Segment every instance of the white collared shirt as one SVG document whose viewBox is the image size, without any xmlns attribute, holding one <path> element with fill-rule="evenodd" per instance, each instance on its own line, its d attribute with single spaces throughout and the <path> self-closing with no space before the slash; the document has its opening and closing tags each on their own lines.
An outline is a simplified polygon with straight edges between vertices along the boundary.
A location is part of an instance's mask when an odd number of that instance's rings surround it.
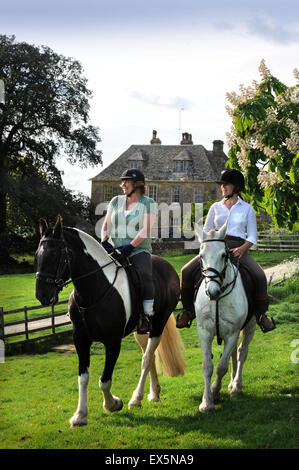
<svg viewBox="0 0 299 470">
<path fill-rule="evenodd" d="M 254 244 L 257 244 L 257 233 L 256 216 L 253 207 L 238 197 L 237 202 L 229 210 L 223 200 L 215 203 L 210 207 L 203 230 L 207 232 L 212 229 L 219 230 L 228 219 L 228 225 L 226 234 L 242 238 Z"/>
</svg>

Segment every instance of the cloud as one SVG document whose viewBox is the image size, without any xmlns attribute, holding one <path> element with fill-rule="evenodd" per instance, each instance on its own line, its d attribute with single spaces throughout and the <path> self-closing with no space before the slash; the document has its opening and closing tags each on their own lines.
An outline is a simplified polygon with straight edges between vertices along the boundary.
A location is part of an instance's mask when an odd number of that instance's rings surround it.
<svg viewBox="0 0 299 470">
<path fill-rule="evenodd" d="M 260 16 L 255 15 L 244 21 L 241 19 L 237 22 L 226 21 L 225 19 L 212 23 L 213 28 L 224 33 L 231 34 L 229 33 L 244 34 L 261 38 L 273 43 L 287 44 L 294 43 L 299 41 L 299 22 L 295 23 L 290 22 L 286 23 L 280 22 L 273 17 L 260 15 Z"/>
<path fill-rule="evenodd" d="M 214 28 L 218 30 L 225 31 L 230 31 L 234 29 L 234 25 L 228 21 L 222 20 L 223 21 L 218 21 L 213 23 Z"/>
<path fill-rule="evenodd" d="M 189 99 L 177 96 L 176 97 L 172 97 L 153 95 L 149 95 L 135 91 L 130 92 L 130 96 L 144 104 L 146 104 L 157 107 L 162 107 L 172 109 L 180 109 L 182 108 L 187 109 L 191 109 L 195 104 Z"/>
<path fill-rule="evenodd" d="M 299 41 L 299 24 L 291 26 L 291 25 L 284 26 L 280 24 L 272 19 L 268 18 L 256 17 L 248 21 L 247 25 L 249 32 L 264 38 L 265 39 L 270 41 L 279 43 L 286 44 Z"/>
</svg>

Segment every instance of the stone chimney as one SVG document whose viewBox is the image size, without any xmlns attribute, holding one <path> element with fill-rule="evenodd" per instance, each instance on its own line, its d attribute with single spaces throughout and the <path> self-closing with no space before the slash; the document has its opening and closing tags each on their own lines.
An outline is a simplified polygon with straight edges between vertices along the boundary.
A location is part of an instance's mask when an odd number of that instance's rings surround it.
<svg viewBox="0 0 299 470">
<path fill-rule="evenodd" d="M 180 143 L 182 145 L 193 145 L 192 136 L 191 134 L 187 133 L 182 133 L 182 139 Z"/>
<path fill-rule="evenodd" d="M 157 137 L 157 131 L 155 130 L 153 130 L 153 134 L 152 138 L 150 142 L 151 145 L 159 145 L 161 144 L 161 140 L 158 138 Z"/>
<path fill-rule="evenodd" d="M 220 140 L 214 140 L 213 143 L 213 152 L 215 156 L 223 156 L 223 148 L 224 142 Z"/>
</svg>

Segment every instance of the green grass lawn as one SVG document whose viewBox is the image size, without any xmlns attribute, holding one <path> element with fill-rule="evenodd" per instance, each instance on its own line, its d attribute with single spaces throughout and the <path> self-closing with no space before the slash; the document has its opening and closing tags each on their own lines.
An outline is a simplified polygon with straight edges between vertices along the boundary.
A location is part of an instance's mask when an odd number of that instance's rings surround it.
<svg viewBox="0 0 299 470">
<path fill-rule="evenodd" d="M 185 376 L 174 378 L 159 376 L 162 389 L 160 403 L 148 403 L 146 397 L 150 386 L 148 381 L 142 409 L 128 410 L 127 405 L 139 379 L 141 354 L 132 334 L 124 339 L 120 356 L 114 371 L 112 392 L 123 400 L 125 406 L 120 412 L 107 415 L 102 408 L 102 396 L 98 386 L 98 381 L 104 366 L 104 348 L 100 343 L 93 343 L 91 355 L 88 426 L 70 429 L 68 421 L 76 409 L 78 397 L 77 376 L 78 359 L 76 353 L 64 354 L 52 351 L 42 354 L 21 355 L 6 357 L 5 363 L 0 363 L 0 427 L 1 437 L 0 448 L 35 449 L 202 449 L 298 449 L 298 364 L 290 358 L 294 352 L 293 340 L 298 338 L 298 305 L 299 289 L 298 276 L 293 276 L 282 285 L 271 288 L 271 292 L 280 302 L 270 306 L 270 313 L 277 322 L 277 329 L 265 335 L 258 328 L 251 344 L 243 375 L 243 395 L 231 400 L 227 389 L 229 373 L 224 377 L 221 403 L 216 405 L 216 414 L 209 416 L 201 414 L 198 410 L 203 391 L 202 356 L 194 321 L 190 329 L 181 330 L 187 367 Z M 0 276 L 0 305 L 8 305 L 12 308 L 38 303 L 34 298 L 34 274 Z M 181 257 L 168 257 L 178 272 L 183 264 L 188 261 L 188 255 Z M 222 349 L 213 341 L 214 366 L 219 359 Z M 69 286 L 61 298 L 67 298 L 71 289 Z"/>
<path fill-rule="evenodd" d="M 120 412 L 107 415 L 102 408 L 102 396 L 98 386 L 98 381 L 104 366 L 103 346 L 96 344 L 92 347 L 88 401 L 89 407 L 88 426 L 70 429 L 68 421 L 76 409 L 78 396 L 77 385 L 77 357 L 75 353 L 67 354 L 52 352 L 42 355 L 8 357 L 5 363 L 0 365 L 0 423 L 1 439 L 0 448 L 39 449 L 59 449 L 63 448 L 94 449 L 248 449 L 258 448 L 275 449 L 298 448 L 298 442 L 298 365 L 291 362 L 291 343 L 297 333 L 292 325 L 283 325 L 265 336 L 258 330 L 251 345 L 243 376 L 243 395 L 231 400 L 227 390 L 229 374 L 224 378 L 222 398 L 214 415 L 203 415 L 198 410 L 203 391 L 202 356 L 195 325 L 188 330 L 182 330 L 181 335 L 184 343 L 187 368 L 185 376 L 175 378 L 159 377 L 162 389 L 160 403 L 148 403 L 146 398 L 149 388 L 148 382 L 142 409 L 128 410 L 127 405 L 138 382 L 141 357 L 139 349 L 132 336 L 124 339 L 121 353 L 114 372 L 112 392 L 124 400 L 124 407 Z M 214 365 L 219 358 L 222 348 L 213 342 Z"/>
<path fill-rule="evenodd" d="M 250 255 L 265 269 L 276 265 L 282 263 L 282 262 L 293 258 L 297 256 L 295 252 L 265 252 L 261 251 L 251 250 Z M 192 259 L 192 258 L 197 255 L 193 254 L 183 254 L 185 255 L 168 256 L 166 257 L 172 264 L 176 269 L 178 274 L 182 266 Z"/>
</svg>

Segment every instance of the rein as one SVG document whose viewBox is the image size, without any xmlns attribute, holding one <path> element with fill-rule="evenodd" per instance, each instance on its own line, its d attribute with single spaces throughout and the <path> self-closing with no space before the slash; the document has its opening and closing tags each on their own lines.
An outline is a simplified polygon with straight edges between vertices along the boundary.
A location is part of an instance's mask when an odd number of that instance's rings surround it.
<svg viewBox="0 0 299 470">
<path fill-rule="evenodd" d="M 236 267 L 232 264 L 234 271 L 234 277 L 232 281 L 223 286 L 222 284 L 224 280 L 229 258 L 229 254 L 227 245 L 225 239 L 209 239 L 201 241 L 202 243 L 213 242 L 221 242 L 225 243 L 226 249 L 225 265 L 222 271 L 220 272 L 213 268 L 209 267 L 205 269 L 202 269 L 202 276 L 205 280 L 206 290 L 205 290 L 207 295 L 207 282 L 214 281 L 220 286 L 220 290 L 223 294 L 216 299 L 216 329 L 217 341 L 218 345 L 222 345 L 222 338 L 220 337 L 219 324 L 219 300 L 225 297 L 231 293 L 235 286 L 239 270 L 239 258 L 238 258 Z M 224 293 L 230 285 L 232 287 L 228 292 Z M 205 274 L 210 271 L 215 274 L 213 275 Z M 201 265 L 202 267 L 202 260 L 200 256 Z M 219 277 L 220 281 L 217 279 Z"/>
</svg>

